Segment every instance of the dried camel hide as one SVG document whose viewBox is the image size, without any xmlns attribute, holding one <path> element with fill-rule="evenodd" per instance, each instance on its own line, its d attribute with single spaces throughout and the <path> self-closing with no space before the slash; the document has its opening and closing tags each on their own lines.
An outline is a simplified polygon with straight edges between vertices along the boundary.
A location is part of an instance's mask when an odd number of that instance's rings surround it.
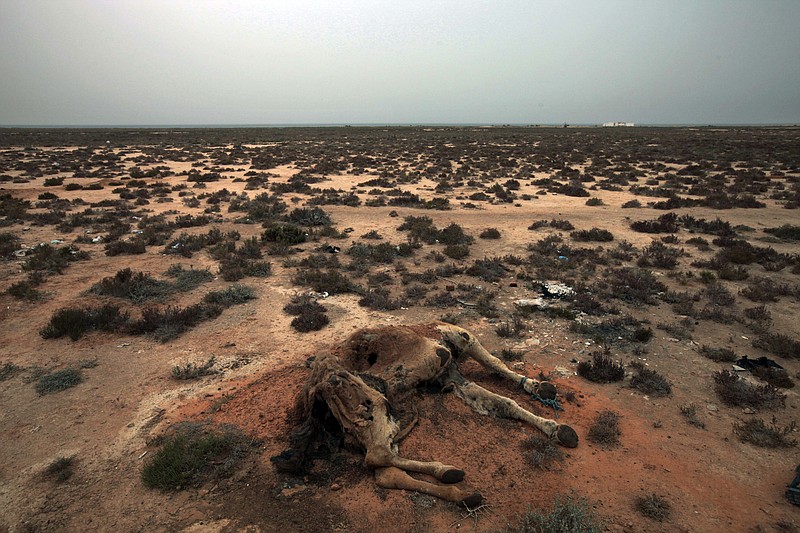
<svg viewBox="0 0 800 533">
<path fill-rule="evenodd" d="M 279 471 L 298 473 L 304 471 L 315 439 L 324 433 L 325 421 L 333 418 L 344 433 L 354 439 L 365 451 L 365 465 L 375 470 L 375 483 L 384 488 L 414 490 L 475 508 L 482 500 L 480 493 L 464 490 L 454 485 L 464 480 L 464 470 L 438 462 L 417 461 L 398 456 L 397 444 L 413 426 L 413 422 L 402 431 L 393 413 L 402 412 L 409 393 L 421 386 L 437 386 L 452 392 L 480 414 L 521 420 L 537 428 L 557 443 L 567 447 L 577 447 L 579 437 L 570 426 L 531 413 L 513 400 L 490 391 L 464 378 L 459 372 L 458 361 L 472 358 L 492 372 L 519 385 L 527 392 L 545 399 L 556 399 L 556 388 L 550 383 L 531 379 L 514 372 L 485 349 L 473 334 L 457 326 L 438 322 L 412 326 L 394 326 L 360 330 L 347 339 L 346 343 L 311 361 L 312 375 L 296 399 L 294 415 L 300 424 L 290 437 L 291 448 L 271 459 Z M 408 472 L 427 474 L 442 483 L 432 483 L 413 478 Z"/>
</svg>

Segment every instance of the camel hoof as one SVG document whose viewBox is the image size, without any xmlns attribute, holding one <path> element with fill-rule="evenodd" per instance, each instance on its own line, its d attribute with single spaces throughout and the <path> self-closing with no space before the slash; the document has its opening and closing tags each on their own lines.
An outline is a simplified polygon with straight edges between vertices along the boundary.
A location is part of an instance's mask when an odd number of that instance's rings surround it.
<svg viewBox="0 0 800 533">
<path fill-rule="evenodd" d="M 555 399 L 557 395 L 557 391 L 555 386 L 551 383 L 547 382 L 543 382 L 539 384 L 538 395 L 543 399 L 547 400 L 551 400 Z"/>
<path fill-rule="evenodd" d="M 557 429 L 556 435 L 556 439 L 558 443 L 564 446 L 569 448 L 573 448 L 577 447 L 578 443 L 578 436 L 574 429 L 567 425 L 559 425 Z"/>
<path fill-rule="evenodd" d="M 458 483 L 462 481 L 466 473 L 462 470 L 453 468 L 448 470 L 444 472 L 440 479 L 443 483 L 450 484 Z"/>
<path fill-rule="evenodd" d="M 476 492 L 464 498 L 461 502 L 463 505 L 469 509 L 474 509 L 482 503 L 483 499 L 480 493 Z"/>
</svg>

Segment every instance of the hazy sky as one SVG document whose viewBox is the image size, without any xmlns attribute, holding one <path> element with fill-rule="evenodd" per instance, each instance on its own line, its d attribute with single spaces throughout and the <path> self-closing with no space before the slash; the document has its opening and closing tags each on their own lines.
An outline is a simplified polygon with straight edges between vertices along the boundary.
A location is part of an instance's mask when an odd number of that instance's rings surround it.
<svg viewBox="0 0 800 533">
<path fill-rule="evenodd" d="M 215 1 L 123 0 L 0 0 L 0 125 L 229 124 L 326 123 L 593 123 L 616 120 L 652 123 L 800 123 L 800 0 L 773 1 L 699 0 L 566 1 L 309 0 Z"/>
</svg>

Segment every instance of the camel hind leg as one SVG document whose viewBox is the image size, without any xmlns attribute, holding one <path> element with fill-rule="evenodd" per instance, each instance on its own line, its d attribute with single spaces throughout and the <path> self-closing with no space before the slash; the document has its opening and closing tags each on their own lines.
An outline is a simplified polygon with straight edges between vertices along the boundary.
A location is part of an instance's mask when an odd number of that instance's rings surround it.
<svg viewBox="0 0 800 533">
<path fill-rule="evenodd" d="M 553 420 L 538 416 L 524 409 L 512 399 L 499 395 L 465 379 L 459 375 L 457 379 L 452 380 L 454 391 L 458 397 L 480 414 L 491 414 L 501 418 L 508 418 L 517 419 L 527 423 L 543 432 L 547 436 L 565 447 L 574 448 L 578 443 L 578 435 L 570 426 L 558 423 Z"/>
<path fill-rule="evenodd" d="M 453 502 L 462 503 L 468 507 L 473 508 L 482 502 L 481 493 L 465 491 L 454 485 L 440 485 L 416 479 L 412 477 L 403 469 L 396 467 L 384 467 L 376 469 L 375 474 L 376 485 L 389 489 L 397 489 L 412 490 Z"/>
</svg>

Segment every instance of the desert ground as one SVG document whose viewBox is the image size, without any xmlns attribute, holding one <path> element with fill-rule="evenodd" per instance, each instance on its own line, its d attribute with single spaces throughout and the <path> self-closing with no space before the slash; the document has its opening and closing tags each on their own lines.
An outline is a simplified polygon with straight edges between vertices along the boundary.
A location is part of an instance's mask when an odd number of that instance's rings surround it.
<svg viewBox="0 0 800 533">
<path fill-rule="evenodd" d="M 800 511 L 783 497 L 798 462 L 800 338 L 800 128 L 612 128 L 344 127 L 340 128 L 0 130 L 0 531 L 347 531 L 358 532 L 525 531 L 524 518 L 545 513 L 565 498 L 595 516 L 605 531 L 798 531 Z M 452 394 L 420 388 L 413 397 L 419 423 L 398 446 L 404 457 L 452 463 L 467 472 L 462 486 L 483 493 L 484 505 L 475 511 L 416 492 L 380 489 L 353 442 L 328 447 L 301 476 L 276 472 L 270 459 L 289 446 L 294 399 L 310 375 L 306 360 L 337 345 L 359 329 L 439 321 L 463 326 L 520 375 L 551 379 L 559 391 L 558 421 L 575 427 L 581 441 L 576 449 L 555 448 L 524 423 L 478 415 Z M 231 439 L 180 483 L 162 484 L 146 475 L 178 432 L 223 432 Z M 541 416 L 553 418 L 554 410 L 469 361 L 461 373 Z M 768 359 L 781 367 L 734 368 L 743 356 Z"/>
</svg>

